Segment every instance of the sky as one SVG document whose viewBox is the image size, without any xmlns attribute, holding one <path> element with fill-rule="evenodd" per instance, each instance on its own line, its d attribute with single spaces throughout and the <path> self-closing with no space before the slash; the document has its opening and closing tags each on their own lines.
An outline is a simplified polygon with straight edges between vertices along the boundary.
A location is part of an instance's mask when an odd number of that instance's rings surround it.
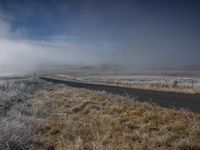
<svg viewBox="0 0 200 150">
<path fill-rule="evenodd" d="M 110 64 L 124 66 L 134 69 L 134 68 L 192 66 L 200 66 L 200 2 L 197 0 L 0 0 L 0 68 L 7 68 L 2 71 L 21 68 L 28 70 L 36 69 L 41 66 L 58 65 L 87 65 Z"/>
</svg>

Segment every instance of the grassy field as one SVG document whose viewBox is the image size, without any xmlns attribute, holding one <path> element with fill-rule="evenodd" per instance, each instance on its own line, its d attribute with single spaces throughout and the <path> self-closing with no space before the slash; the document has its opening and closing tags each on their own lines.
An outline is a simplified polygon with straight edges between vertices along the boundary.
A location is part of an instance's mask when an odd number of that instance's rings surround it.
<svg viewBox="0 0 200 150">
<path fill-rule="evenodd" d="M 0 142 L 0 149 L 46 149 L 51 150 L 55 149 L 62 150 L 68 149 L 77 150 L 103 150 L 140 149 L 148 150 L 157 149 L 164 150 L 168 149 L 189 150 L 200 150 L 200 115 L 182 110 L 175 110 L 162 108 L 152 104 L 136 102 L 136 100 L 110 94 L 103 92 L 97 92 L 73 88 L 62 85 L 54 85 L 35 79 L 25 79 L 27 80 L 1 81 L 0 84 Z"/>
</svg>

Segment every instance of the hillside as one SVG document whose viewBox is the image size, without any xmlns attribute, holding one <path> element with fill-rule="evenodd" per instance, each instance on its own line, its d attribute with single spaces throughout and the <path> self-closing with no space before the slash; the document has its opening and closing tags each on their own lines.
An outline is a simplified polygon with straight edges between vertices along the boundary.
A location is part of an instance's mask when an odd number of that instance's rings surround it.
<svg viewBox="0 0 200 150">
<path fill-rule="evenodd" d="M 200 115 L 191 113 L 186 111 L 181 111 L 162 108 L 148 103 L 140 103 L 135 100 L 124 97 L 117 96 L 103 92 L 95 92 L 82 89 L 77 89 L 60 85 L 53 85 L 39 80 L 27 79 L 26 80 L 1 82 L 1 100 L 0 145 L 0 149 L 62 149 L 93 149 L 97 150 L 106 149 L 188 149 L 200 149 Z M 22 95 L 22 91 L 27 94 Z"/>
</svg>

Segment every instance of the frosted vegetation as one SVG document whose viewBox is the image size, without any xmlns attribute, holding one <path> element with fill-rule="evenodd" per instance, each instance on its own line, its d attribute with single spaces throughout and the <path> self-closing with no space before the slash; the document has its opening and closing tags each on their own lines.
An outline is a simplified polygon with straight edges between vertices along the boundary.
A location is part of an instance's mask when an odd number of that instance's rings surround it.
<svg viewBox="0 0 200 150">
<path fill-rule="evenodd" d="M 35 79 L 31 78 L 30 79 L 20 80 L 0 80 L 0 149 L 23 149 L 24 144 L 30 139 L 33 135 L 30 128 L 26 123 L 26 122 L 22 120 L 22 117 L 20 112 L 16 113 L 17 117 L 13 117 L 13 115 L 10 115 L 9 112 L 18 105 L 22 103 L 23 103 L 29 99 L 38 91 L 40 86 L 41 86 Z"/>
<path fill-rule="evenodd" d="M 72 88 L 62 85 L 56 85 L 32 78 L 27 79 L 7 80 L 0 80 L 0 149 L 13 150 L 22 150 L 26 149 L 37 150 L 42 150 L 46 149 L 51 150 L 69 149 L 76 150 L 98 150 L 125 149 L 130 150 L 135 149 L 139 150 L 146 149 L 154 149 L 167 150 L 176 149 L 180 150 L 187 149 L 200 149 L 200 115 L 183 110 L 175 110 L 163 108 L 147 103 L 141 103 L 127 97 L 123 97 L 103 92 L 96 92 L 83 89 Z"/>
<path fill-rule="evenodd" d="M 57 76 L 62 78 L 87 82 L 98 83 L 107 84 L 122 85 L 130 87 L 142 88 L 146 89 L 163 90 L 188 93 L 196 94 L 200 94 L 200 78 L 196 77 L 186 77 L 166 76 L 151 76 L 123 75 L 113 75 L 107 74 L 109 75 L 90 74 L 74 75 L 70 75 L 58 74 Z"/>
</svg>

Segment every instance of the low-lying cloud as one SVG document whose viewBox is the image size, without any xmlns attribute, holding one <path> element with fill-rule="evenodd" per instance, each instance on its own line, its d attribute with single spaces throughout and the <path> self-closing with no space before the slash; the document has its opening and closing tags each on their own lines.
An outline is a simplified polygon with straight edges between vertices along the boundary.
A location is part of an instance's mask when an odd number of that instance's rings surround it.
<svg viewBox="0 0 200 150">
<path fill-rule="evenodd" d="M 174 0 L 165 2 L 155 1 L 148 2 L 144 1 L 118 0 L 80 0 L 75 1 L 71 0 L 62 0 L 58 1 L 54 0 L 45 1 L 37 0 L 21 0 L 20 3 L 15 0 L 3 0 L 0 4 L 0 74 L 15 73 L 31 73 L 46 67 L 51 66 L 80 65 L 90 65 L 109 64 L 123 67 L 131 70 L 161 67 L 172 67 L 192 65 L 200 66 L 199 55 L 200 55 L 199 28 L 200 24 L 199 17 L 199 9 L 197 4 L 184 1 L 181 6 L 179 1 Z"/>
<path fill-rule="evenodd" d="M 62 36 L 49 37 L 43 40 L 34 40 L 26 39 L 23 35 L 19 30 L 17 32 L 11 31 L 11 24 L 5 21 L 0 20 L 0 75 L 4 75 L 26 73 L 32 73 L 35 71 L 40 70 L 41 67 L 58 65 L 62 66 L 67 65 L 75 65 L 86 64 L 84 65 L 91 64 L 89 65 L 100 63 L 107 60 L 104 56 L 100 57 L 98 56 L 102 55 L 102 50 L 109 51 L 105 50 L 109 46 L 105 43 L 101 43 L 89 44 L 86 42 L 80 43 L 72 39 L 72 37 Z M 101 53 L 97 54 L 98 52 L 101 48 Z"/>
</svg>

